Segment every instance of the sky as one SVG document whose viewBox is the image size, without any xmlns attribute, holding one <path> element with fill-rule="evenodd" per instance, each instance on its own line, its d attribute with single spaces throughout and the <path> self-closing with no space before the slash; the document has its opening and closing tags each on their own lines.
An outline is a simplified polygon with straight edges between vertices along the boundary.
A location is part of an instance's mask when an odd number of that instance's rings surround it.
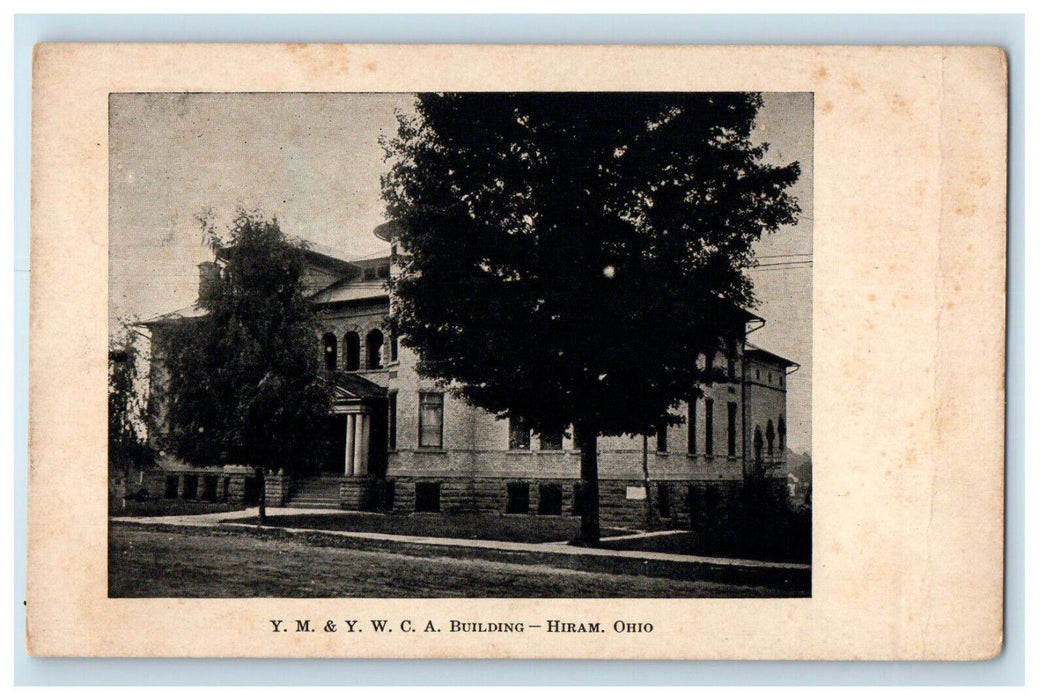
<svg viewBox="0 0 1046 700">
<path fill-rule="evenodd" d="M 410 112 L 413 98 L 410 94 L 300 93 L 130 93 L 110 95 L 110 147 L 109 314 L 111 327 L 120 319 L 142 319 L 192 304 L 196 299 L 198 264 L 212 257 L 203 240 L 199 219 L 205 216 L 224 229 L 239 208 L 277 217 L 284 232 L 362 257 L 388 249 L 372 230 L 385 221 L 379 179 L 386 166 L 378 137 L 396 132 L 396 110 Z M 800 363 L 800 368 L 788 377 L 789 444 L 797 453 L 811 450 L 810 406 L 812 357 L 812 268 L 792 269 L 777 267 L 751 270 L 759 305 L 754 310 L 767 324 L 749 337 L 752 343 Z M 776 165 L 799 161 L 803 173 L 792 190 L 802 210 L 798 225 L 773 233 L 756 244 L 755 253 L 766 263 L 782 262 L 782 256 L 813 252 L 813 97 L 811 93 L 765 93 L 752 140 L 771 144 L 765 160 Z"/>
</svg>

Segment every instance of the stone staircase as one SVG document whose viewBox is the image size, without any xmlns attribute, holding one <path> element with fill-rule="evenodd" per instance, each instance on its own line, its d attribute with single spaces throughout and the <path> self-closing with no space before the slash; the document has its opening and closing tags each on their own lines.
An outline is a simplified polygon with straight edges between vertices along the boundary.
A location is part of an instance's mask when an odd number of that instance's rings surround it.
<svg viewBox="0 0 1046 700">
<path fill-rule="evenodd" d="M 338 509 L 340 505 L 340 490 L 341 478 L 337 476 L 313 476 L 298 479 L 292 492 L 284 505 L 288 507 Z"/>
</svg>

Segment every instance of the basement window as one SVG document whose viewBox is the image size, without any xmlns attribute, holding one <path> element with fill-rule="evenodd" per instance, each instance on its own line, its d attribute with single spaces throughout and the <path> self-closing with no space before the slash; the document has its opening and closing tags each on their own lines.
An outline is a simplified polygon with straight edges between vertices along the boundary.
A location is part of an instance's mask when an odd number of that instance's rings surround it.
<svg viewBox="0 0 1046 700">
<path fill-rule="evenodd" d="M 511 514 L 525 514 L 529 513 L 530 504 L 529 499 L 529 483 L 522 482 L 512 483 L 507 485 L 507 498 L 506 513 Z"/>
<path fill-rule="evenodd" d="M 419 482 L 415 484 L 415 512 L 428 512 L 437 513 L 441 511 L 440 495 L 441 489 L 441 482 Z"/>
<path fill-rule="evenodd" d="M 538 515 L 552 515 L 559 516 L 562 512 L 562 503 L 563 497 L 561 484 L 547 483 L 539 485 L 539 492 Z"/>
</svg>

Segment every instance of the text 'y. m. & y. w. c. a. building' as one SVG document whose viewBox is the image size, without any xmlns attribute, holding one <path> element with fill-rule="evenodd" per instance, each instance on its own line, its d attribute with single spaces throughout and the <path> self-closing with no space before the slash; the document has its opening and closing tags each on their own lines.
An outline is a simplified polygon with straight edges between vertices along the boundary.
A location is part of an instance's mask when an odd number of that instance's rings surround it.
<svg viewBox="0 0 1046 700">
<path fill-rule="evenodd" d="M 465 512 L 566 516 L 574 513 L 580 457 L 569 435 L 536 435 L 510 418 L 504 420 L 455 398 L 443 385 L 417 374 L 415 353 L 388 335 L 386 321 L 390 313 L 389 278 L 397 273 L 393 227 L 385 225 L 375 233 L 389 244 L 389 253 L 356 260 L 330 249 L 312 244 L 307 253 L 306 290 L 321 319 L 322 333 L 315 345 L 335 386 L 334 408 L 322 439 L 331 447 L 320 473 L 306 475 L 268 474 L 261 483 L 247 467 L 232 465 L 196 468 L 162 455 L 156 470 L 148 474 L 149 491 L 171 498 L 256 503 L 264 488 L 267 504 L 409 512 Z M 792 361 L 751 345 L 746 338 L 764 322 L 746 310 L 736 309 L 736 344 L 713 356 L 696 358 L 725 379 L 701 387 L 700 395 L 674 410 L 684 421 L 661 426 L 654 436 L 599 438 L 600 510 L 604 523 L 640 527 L 652 521 L 689 523 L 707 504 L 732 499 L 747 476 L 757 474 L 784 479 L 787 374 L 796 366 Z M 196 305 L 142 322 L 152 337 L 151 383 L 165 381 L 160 361 L 165 329 L 207 312 Z M 217 262 L 200 265 L 201 285 L 218 272 Z M 162 413 L 151 429 L 163 431 Z"/>
</svg>

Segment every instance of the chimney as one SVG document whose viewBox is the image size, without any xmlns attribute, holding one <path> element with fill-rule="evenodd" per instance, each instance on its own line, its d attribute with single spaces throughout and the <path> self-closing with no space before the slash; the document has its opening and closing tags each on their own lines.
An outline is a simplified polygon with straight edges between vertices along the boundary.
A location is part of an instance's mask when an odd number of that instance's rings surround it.
<svg viewBox="0 0 1046 700">
<path fill-rule="evenodd" d="M 214 287 L 220 279 L 220 272 L 219 265 L 215 262 L 203 262 L 198 265 L 199 271 L 198 301 L 203 299 L 210 294 Z"/>
</svg>

